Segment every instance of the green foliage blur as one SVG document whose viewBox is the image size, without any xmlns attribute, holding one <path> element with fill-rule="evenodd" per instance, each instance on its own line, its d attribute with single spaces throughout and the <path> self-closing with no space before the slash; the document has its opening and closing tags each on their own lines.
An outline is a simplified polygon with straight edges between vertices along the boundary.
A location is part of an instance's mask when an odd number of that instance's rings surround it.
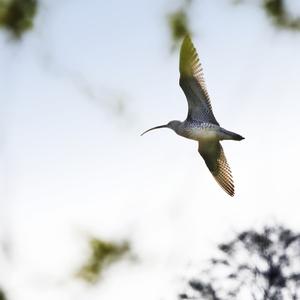
<svg viewBox="0 0 300 300">
<path fill-rule="evenodd" d="M 6 300 L 7 299 L 3 291 L 0 289 L 0 300 Z"/>
<path fill-rule="evenodd" d="M 189 31 L 188 19 L 186 11 L 184 9 L 180 9 L 180 10 L 174 12 L 170 14 L 169 13 L 168 20 L 172 38 L 175 43 L 179 41 L 189 34 L 190 30 Z"/>
<path fill-rule="evenodd" d="M 33 27 L 34 18 L 36 14 L 37 10 L 38 4 L 37 0 L 0 0 L 0 26 L 4 28 L 10 32 L 12 36 L 18 39 L 23 35 L 23 33 L 27 31 Z"/>
<path fill-rule="evenodd" d="M 275 25 L 282 28 L 293 30 L 300 30 L 300 18 L 294 18 L 290 16 L 286 9 L 284 0 L 264 0 L 263 5 L 264 8 L 267 13 L 272 19 Z"/>
<path fill-rule="evenodd" d="M 289 0 L 262 0 L 262 6 L 261 6 L 273 22 L 273 23 L 277 28 L 295 31 L 300 31 L 300 17 L 296 17 L 296 18 L 290 15 L 286 7 L 286 2 Z M 238 0 L 234 1 L 235 4 L 239 4 L 246 1 L 247 0 Z"/>
<path fill-rule="evenodd" d="M 128 242 L 124 242 L 120 244 L 109 242 L 94 238 L 90 238 L 89 245 L 91 253 L 86 263 L 81 267 L 79 271 L 76 275 L 80 278 L 90 283 L 95 283 L 101 276 L 103 270 L 113 263 L 122 258 L 122 256 L 130 251 L 130 248 Z"/>
<path fill-rule="evenodd" d="M 170 32 L 173 45 L 173 50 L 179 44 L 186 35 L 191 35 L 191 33 L 188 14 L 190 6 L 192 2 L 191 0 L 185 0 L 180 8 L 172 12 L 167 15 L 167 19 Z"/>
</svg>

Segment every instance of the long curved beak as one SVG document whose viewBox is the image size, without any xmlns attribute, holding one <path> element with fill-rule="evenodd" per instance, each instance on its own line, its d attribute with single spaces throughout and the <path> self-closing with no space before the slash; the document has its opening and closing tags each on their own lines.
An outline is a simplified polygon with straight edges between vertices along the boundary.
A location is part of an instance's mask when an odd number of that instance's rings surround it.
<svg viewBox="0 0 300 300">
<path fill-rule="evenodd" d="M 142 133 L 141 136 L 142 136 L 146 133 L 152 130 L 157 129 L 164 128 L 168 128 L 168 126 L 166 125 L 160 125 L 162 126 L 157 126 L 149 129 Z"/>
</svg>

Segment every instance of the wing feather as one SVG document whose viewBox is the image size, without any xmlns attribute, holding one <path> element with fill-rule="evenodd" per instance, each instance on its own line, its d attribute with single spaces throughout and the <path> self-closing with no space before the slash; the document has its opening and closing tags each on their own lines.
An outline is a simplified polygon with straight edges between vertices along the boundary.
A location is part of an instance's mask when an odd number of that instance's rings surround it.
<svg viewBox="0 0 300 300">
<path fill-rule="evenodd" d="M 203 72 L 201 64 L 198 55 L 194 46 L 189 36 L 186 36 L 182 44 L 180 52 L 180 61 L 179 65 L 180 73 L 180 79 L 179 83 L 185 94 L 188 102 L 188 118 L 204 122 L 209 122 L 214 124 L 219 125 L 213 114 L 212 108 L 207 89 L 205 84 Z"/>
<path fill-rule="evenodd" d="M 212 141 L 208 141 L 204 142 L 202 140 L 199 144 L 198 150 L 200 154 L 203 158 L 208 168 L 218 183 L 230 196 L 234 196 L 234 184 L 231 171 L 220 142 Z"/>
</svg>

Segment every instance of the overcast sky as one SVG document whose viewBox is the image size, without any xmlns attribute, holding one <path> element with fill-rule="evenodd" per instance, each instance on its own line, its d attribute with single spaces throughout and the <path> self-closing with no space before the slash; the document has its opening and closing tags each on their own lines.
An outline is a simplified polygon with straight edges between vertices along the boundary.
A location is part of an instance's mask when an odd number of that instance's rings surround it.
<svg viewBox="0 0 300 300">
<path fill-rule="evenodd" d="M 246 137 L 242 142 L 224 141 L 223 146 L 235 180 L 236 196 L 231 198 L 217 185 L 198 153 L 196 143 L 177 136 L 169 130 L 156 131 L 140 137 L 141 132 L 153 126 L 164 124 L 173 119 L 184 120 L 187 110 L 186 100 L 178 84 L 178 49 L 172 52 L 165 16 L 173 7 L 172 1 L 70 1 L 43 0 L 40 6 L 34 30 L 17 42 L 10 41 L 5 31 L 0 33 L 0 57 L 1 107 L 0 115 L 1 237 L 9 249 L 9 256 L 1 256 L 0 282 L 12 300 L 59 299 L 141 299 L 147 300 L 173 299 L 183 283 L 182 278 L 211 254 L 216 244 L 231 236 L 233 231 L 262 224 L 270 220 L 277 220 L 299 230 L 299 159 L 300 33 L 276 30 L 255 1 L 235 6 L 225 0 L 204 0 L 193 4 L 191 13 L 193 40 L 201 59 L 208 89 L 216 118 L 223 127 Z M 100 284 L 91 288 L 72 278 L 83 259 L 87 233 L 109 240 L 129 240 L 139 259 L 136 263 L 124 261 L 108 270 Z"/>
</svg>

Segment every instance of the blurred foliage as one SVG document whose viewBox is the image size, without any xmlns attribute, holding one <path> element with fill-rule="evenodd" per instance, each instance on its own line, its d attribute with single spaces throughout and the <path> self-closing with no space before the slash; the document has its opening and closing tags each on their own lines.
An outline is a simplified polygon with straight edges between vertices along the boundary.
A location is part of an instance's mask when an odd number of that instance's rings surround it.
<svg viewBox="0 0 300 300">
<path fill-rule="evenodd" d="M 190 33 L 189 27 L 188 24 L 188 19 L 186 11 L 182 9 L 179 10 L 174 12 L 168 15 L 169 26 L 171 31 L 172 38 L 174 43 L 178 42 Z"/>
<path fill-rule="evenodd" d="M 264 0 L 263 2 L 263 6 L 267 13 L 272 19 L 275 25 L 279 26 L 280 27 L 292 30 L 300 30 L 300 18 L 293 18 L 287 11 L 285 3 L 286 0 Z"/>
<path fill-rule="evenodd" d="M 0 25 L 9 31 L 16 38 L 21 38 L 22 34 L 33 27 L 33 21 L 37 11 L 38 4 L 37 0 L 0 0 Z"/>
<path fill-rule="evenodd" d="M 262 8 L 266 11 L 267 15 L 271 18 L 275 26 L 279 28 L 291 30 L 300 30 L 300 17 L 296 18 L 290 15 L 288 11 L 286 5 L 286 1 L 288 0 L 262 0 Z M 237 4 L 238 4 L 245 1 L 246 0 L 237 0 L 233 2 Z"/>
<path fill-rule="evenodd" d="M 1 288 L 0 291 L 0 300 L 6 300 L 7 299 L 3 291 L 2 290 Z"/>
<path fill-rule="evenodd" d="M 291 230 L 280 225 L 266 226 L 260 231 L 250 230 L 241 232 L 231 241 L 218 245 L 219 256 L 210 260 L 207 269 L 203 271 L 197 279 L 191 279 L 188 283 L 188 292 L 178 295 L 182 299 L 199 299 L 222 300 L 244 299 L 283 300 L 293 300 L 300 299 L 300 233 L 296 233 Z"/>
<path fill-rule="evenodd" d="M 172 49 L 175 49 L 186 35 L 192 35 L 190 27 L 190 20 L 189 13 L 191 5 L 194 0 L 182 0 L 182 3 L 180 7 L 167 15 L 168 24 L 171 36 L 172 42 Z M 279 28 L 287 29 L 292 30 L 300 30 L 300 17 L 293 17 L 288 11 L 286 5 L 286 0 L 261 0 L 262 8 L 266 11 L 267 15 L 271 18 L 274 24 Z M 247 0 L 233 0 L 233 3 L 238 4 L 243 2 Z"/>
<path fill-rule="evenodd" d="M 181 41 L 186 35 L 191 35 L 191 33 L 188 14 L 190 6 L 192 2 L 192 0 L 185 0 L 180 8 L 168 14 L 167 17 L 169 27 L 171 35 L 172 42 L 173 44 L 173 48 L 175 48 Z"/>
<path fill-rule="evenodd" d="M 109 242 L 94 238 L 90 238 L 89 245 L 91 252 L 87 262 L 82 266 L 77 274 L 78 277 L 81 278 L 90 283 L 94 283 L 100 278 L 102 273 L 104 269 L 121 258 L 125 254 L 129 252 L 130 250 L 129 244 L 126 242 L 120 244 L 112 243 L 114 242 Z"/>
</svg>

